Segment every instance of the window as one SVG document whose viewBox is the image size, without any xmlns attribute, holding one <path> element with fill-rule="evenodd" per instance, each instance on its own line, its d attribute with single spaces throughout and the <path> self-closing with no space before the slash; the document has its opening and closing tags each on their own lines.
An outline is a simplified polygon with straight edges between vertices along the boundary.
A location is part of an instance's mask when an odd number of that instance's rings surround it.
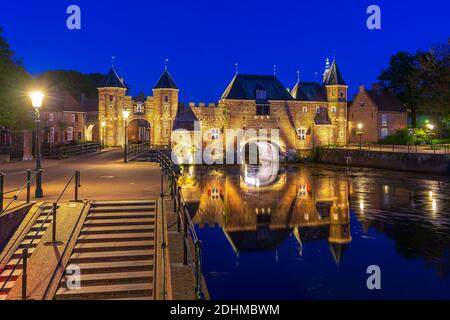
<svg viewBox="0 0 450 320">
<path fill-rule="evenodd" d="M 67 137 L 66 135 L 67 141 L 72 141 L 73 139 L 73 127 L 68 127 L 67 130 Z"/>
<path fill-rule="evenodd" d="M 344 93 L 342 92 L 340 92 L 339 96 L 340 94 L 340 98 L 344 98 Z"/>
<path fill-rule="evenodd" d="M 214 128 L 212 129 L 211 130 L 211 138 L 212 140 L 216 140 L 219 139 L 220 135 L 220 130 L 218 128 Z"/>
<path fill-rule="evenodd" d="M 267 91 L 265 90 L 256 90 L 256 100 L 267 100 Z"/>
<path fill-rule="evenodd" d="M 360 107 L 364 107 L 365 106 L 365 102 L 363 101 L 361 102 L 360 103 Z"/>
<path fill-rule="evenodd" d="M 167 103 L 169 102 L 169 97 L 170 96 L 166 95 L 164 97 L 164 102 Z"/>
<path fill-rule="evenodd" d="M 308 108 L 307 107 L 303 107 L 303 113 L 307 113 L 308 112 Z"/>
<path fill-rule="evenodd" d="M 388 132 L 388 128 L 381 128 L 381 139 L 383 139 L 387 137 L 389 133 Z"/>
<path fill-rule="evenodd" d="M 331 107 L 331 111 L 332 113 L 336 113 L 336 107 L 332 106 L 334 107 Z"/>
<path fill-rule="evenodd" d="M 114 99 L 113 95 L 110 95 L 109 97 L 109 101 L 112 102 L 114 101 Z"/>
<path fill-rule="evenodd" d="M 49 142 L 54 143 L 55 141 L 55 127 L 50 127 L 50 131 Z"/>
<path fill-rule="evenodd" d="M 78 131 L 78 135 L 77 138 L 78 140 L 82 140 L 83 138 L 82 131 Z"/>
<path fill-rule="evenodd" d="M 75 116 L 77 115 L 73 114 L 70 114 L 69 117 L 69 122 L 76 122 L 76 117 Z"/>
<path fill-rule="evenodd" d="M 257 105 L 256 108 L 256 115 L 270 115 L 270 106 L 268 105 Z"/>
<path fill-rule="evenodd" d="M 316 113 L 320 113 L 320 107 L 316 107 Z"/>
<path fill-rule="evenodd" d="M 386 114 L 382 114 L 381 117 L 382 126 L 386 126 L 388 125 L 388 121 L 387 116 Z"/>
<path fill-rule="evenodd" d="M 49 113 L 49 122 L 53 122 L 54 120 L 54 114 L 53 113 Z"/>
<path fill-rule="evenodd" d="M 298 128 L 297 131 L 297 133 L 299 140 L 304 141 L 306 140 L 306 135 L 307 131 L 306 128 Z"/>
</svg>

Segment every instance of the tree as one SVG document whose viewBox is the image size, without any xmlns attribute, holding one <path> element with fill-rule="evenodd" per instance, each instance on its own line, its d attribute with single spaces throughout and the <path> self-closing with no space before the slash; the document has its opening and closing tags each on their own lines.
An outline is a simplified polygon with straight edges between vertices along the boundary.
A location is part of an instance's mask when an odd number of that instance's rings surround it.
<svg viewBox="0 0 450 320">
<path fill-rule="evenodd" d="M 389 67 L 381 72 L 377 79 L 380 81 L 381 87 L 385 90 L 392 90 L 407 107 L 411 110 L 413 126 L 416 127 L 416 117 L 419 106 L 414 95 L 414 87 L 412 87 L 410 79 L 413 72 L 416 61 L 416 55 L 406 52 L 399 52 L 391 56 L 389 63 Z"/>
<path fill-rule="evenodd" d="M 84 93 L 89 98 L 97 97 L 97 86 L 105 76 L 105 75 L 98 73 L 92 73 L 86 74 L 72 70 L 51 70 L 40 74 L 35 80 L 37 82 L 44 86 L 48 92 L 66 90 L 76 99 L 79 101 Z"/>
<path fill-rule="evenodd" d="M 27 107 L 29 106 L 28 97 L 26 93 L 29 79 L 29 76 L 18 59 L 15 56 L 9 44 L 2 35 L 3 30 L 0 26 L 0 126 L 9 128 L 20 129 L 31 125 L 30 111 Z"/>
<path fill-rule="evenodd" d="M 416 118 L 418 113 L 424 112 L 438 114 L 444 119 L 449 117 L 450 111 L 450 48 L 449 43 L 434 45 L 428 52 L 418 51 L 414 54 L 406 52 L 400 52 L 391 56 L 388 68 L 382 71 L 378 78 L 383 89 L 390 90 L 397 94 L 400 99 L 411 111 L 413 127 L 417 124 Z"/>
</svg>

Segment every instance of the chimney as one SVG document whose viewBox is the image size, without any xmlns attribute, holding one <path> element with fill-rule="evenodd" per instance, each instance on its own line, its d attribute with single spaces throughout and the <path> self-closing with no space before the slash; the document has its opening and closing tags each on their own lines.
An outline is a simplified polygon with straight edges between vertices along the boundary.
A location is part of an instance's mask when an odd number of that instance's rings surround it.
<svg viewBox="0 0 450 320">
<path fill-rule="evenodd" d="M 374 83 L 372 86 L 372 90 L 375 91 L 377 91 L 379 94 L 381 91 L 381 87 L 379 83 Z"/>
<path fill-rule="evenodd" d="M 360 86 L 359 87 L 359 92 L 364 92 L 365 91 L 365 87 L 366 86 L 362 85 Z"/>
</svg>

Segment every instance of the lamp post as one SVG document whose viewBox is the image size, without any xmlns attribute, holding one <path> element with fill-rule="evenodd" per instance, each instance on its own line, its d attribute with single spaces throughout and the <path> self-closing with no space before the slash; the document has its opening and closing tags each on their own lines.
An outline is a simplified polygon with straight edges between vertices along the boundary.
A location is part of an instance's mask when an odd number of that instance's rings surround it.
<svg viewBox="0 0 450 320">
<path fill-rule="evenodd" d="M 363 134 L 362 129 L 363 126 L 362 123 L 358 123 L 357 126 L 358 130 L 357 132 L 357 136 L 359 136 L 359 150 L 363 149 L 362 148 L 362 138 Z"/>
<path fill-rule="evenodd" d="M 30 97 L 32 102 L 32 105 L 35 110 L 36 137 L 36 150 L 35 148 L 36 156 L 36 181 L 35 198 L 43 198 L 42 182 L 41 159 L 40 122 L 40 108 L 42 107 L 44 96 L 43 92 L 35 91 L 30 93 Z"/>
<path fill-rule="evenodd" d="M 434 126 L 433 124 L 429 124 L 428 122 L 427 126 L 429 130 L 429 136 L 430 146 L 432 149 L 432 139 Z"/>
<path fill-rule="evenodd" d="M 125 110 L 122 113 L 124 121 L 124 162 L 127 163 L 128 161 L 127 145 L 128 139 L 128 119 L 130 112 Z"/>
<path fill-rule="evenodd" d="M 101 148 L 104 148 L 105 146 L 105 133 L 106 121 L 102 121 L 101 124 Z"/>
</svg>

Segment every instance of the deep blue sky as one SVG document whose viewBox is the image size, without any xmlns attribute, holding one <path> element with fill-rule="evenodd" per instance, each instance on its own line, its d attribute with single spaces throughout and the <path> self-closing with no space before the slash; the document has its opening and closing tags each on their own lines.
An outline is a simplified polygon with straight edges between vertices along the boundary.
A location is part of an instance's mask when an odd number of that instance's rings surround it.
<svg viewBox="0 0 450 320">
<path fill-rule="evenodd" d="M 234 63 L 238 61 L 240 73 L 273 74 L 273 64 L 277 65 L 277 75 L 287 87 L 292 87 L 296 80 L 296 70 L 300 69 L 302 80 L 314 80 L 316 71 L 322 75 L 326 56 L 332 57 L 335 49 L 338 64 L 353 94 L 360 84 L 370 85 L 387 63 L 390 55 L 401 50 L 414 51 L 428 48 L 434 43 L 446 41 L 450 35 L 449 0 L 347 0 L 343 1 L 283 0 L 270 1 L 238 0 L 147 1 L 127 0 L 70 0 L 10 1 L 2 0 L 0 7 L 0 25 L 17 56 L 23 59 L 27 70 L 36 73 L 50 69 L 74 69 L 84 72 L 108 72 L 112 55 L 116 56 L 118 71 L 132 87 L 132 95 L 143 89 L 148 96 L 163 69 L 165 57 L 169 58 L 169 69 L 180 89 L 180 101 L 217 101 L 234 74 Z M 366 8 L 371 4 L 380 5 L 382 12 L 382 31 L 371 31 L 366 28 Z M 72 4 L 80 5 L 82 13 L 82 30 L 72 32 L 66 28 L 66 8 Z"/>
</svg>

